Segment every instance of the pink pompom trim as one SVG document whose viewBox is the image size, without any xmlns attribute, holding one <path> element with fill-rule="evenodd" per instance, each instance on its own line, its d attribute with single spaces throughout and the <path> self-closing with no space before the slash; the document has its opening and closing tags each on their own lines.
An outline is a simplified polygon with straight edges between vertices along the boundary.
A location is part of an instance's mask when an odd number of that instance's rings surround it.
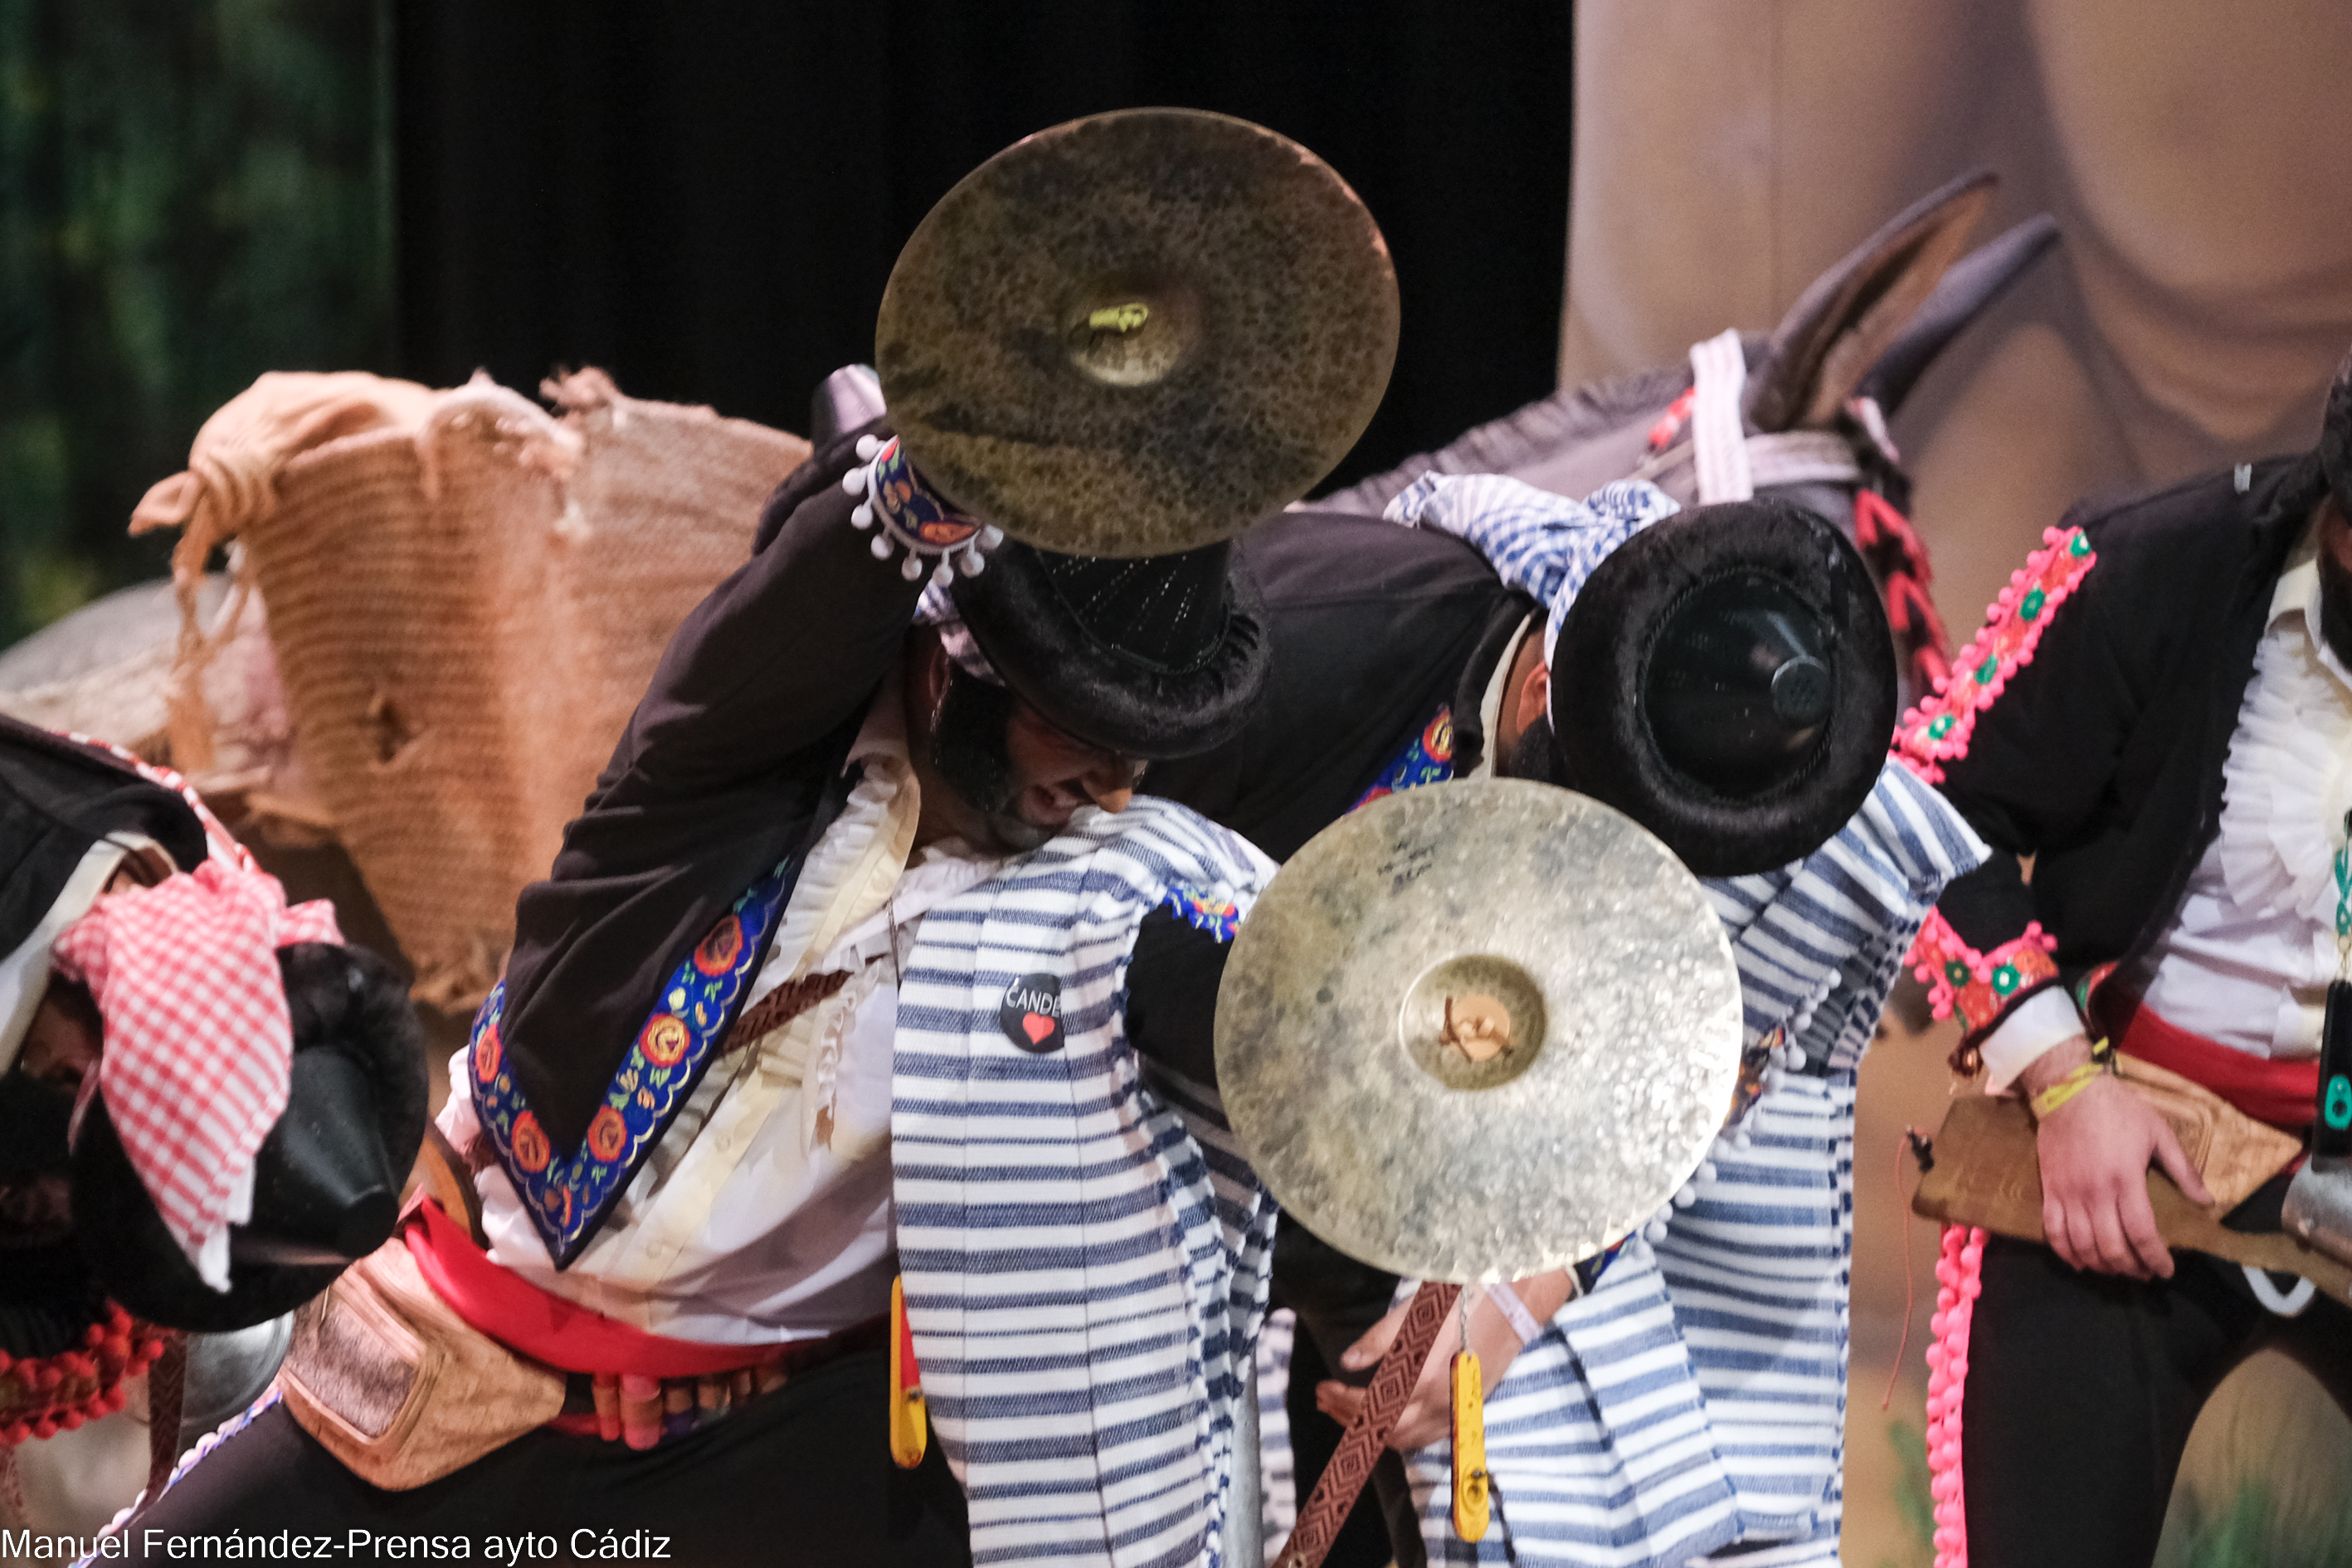
<svg viewBox="0 0 2352 1568">
<path fill-rule="evenodd" d="M 2031 662 L 2037 644 L 2059 605 L 2072 594 L 2096 559 L 2082 529 L 2044 530 L 2045 548 L 2033 553 L 1989 610 L 1986 625 L 1952 661 L 1949 676 L 1937 681 L 1935 694 L 1916 705 L 1898 724 L 1891 752 L 1927 783 L 1938 783 L 1944 777 L 1943 763 L 1965 755 L 1978 714 L 1998 699 L 2013 671 Z"/>
<path fill-rule="evenodd" d="M 2052 957 L 2057 939 L 2032 921 L 2022 934 L 1988 952 L 1979 952 L 1966 942 L 1937 910 L 1930 910 L 1905 960 L 1917 979 L 1928 984 L 1931 1012 L 1937 1020 L 1959 1014 L 1966 1031 L 1971 1036 L 1989 1026 L 2017 999 L 2059 974 Z"/>
<path fill-rule="evenodd" d="M 1930 1366 L 1927 1436 L 1934 1521 L 1934 1568 L 1966 1568 L 1968 1560 L 1966 1500 L 1964 1489 L 1962 1411 L 1974 1304 L 1979 1293 L 1982 1250 L 1989 1234 L 1982 1228 L 1953 1226 L 1946 1227 L 1937 1270 L 1938 1283 L 1937 1308 L 1931 1323 L 1936 1337 L 1927 1353 Z"/>
</svg>

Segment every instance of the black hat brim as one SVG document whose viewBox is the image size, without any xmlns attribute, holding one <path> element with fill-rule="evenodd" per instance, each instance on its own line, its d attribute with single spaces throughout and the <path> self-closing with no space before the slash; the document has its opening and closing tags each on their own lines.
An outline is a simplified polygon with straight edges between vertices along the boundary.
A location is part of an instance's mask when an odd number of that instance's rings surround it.
<svg viewBox="0 0 2352 1568">
<path fill-rule="evenodd" d="M 1684 511 L 1652 525 L 1611 553 L 1590 576 L 1561 626 L 1549 670 L 1553 735 L 1570 784 L 1641 821 L 1700 877 L 1742 876 L 1801 860 L 1838 832 L 1867 799 L 1882 768 L 1896 716 L 1896 668 L 1885 611 L 1859 553 L 1836 528 L 1812 513 L 1780 501 L 1759 500 Z M 1728 575 L 1760 573 L 1795 595 L 1818 616 L 1832 687 L 1832 710 L 1818 741 L 1783 776 L 1753 794 L 1733 796 L 1710 788 L 1667 761 L 1645 706 L 1649 664 L 1660 631 L 1686 597 Z"/>
<path fill-rule="evenodd" d="M 1267 621 L 1262 595 L 1239 551 L 1228 551 L 1224 574 L 1226 615 L 1223 636 L 1212 655 L 1196 668 L 1171 672 L 1131 657 L 1085 631 L 1055 591 L 1034 550 L 1015 542 L 995 551 L 981 575 L 958 579 L 953 591 L 957 609 L 984 657 L 1011 689 L 1058 727 L 1079 738 L 1128 757 L 1171 760 L 1208 751 L 1241 731 L 1265 684 L 1269 661 Z"/>
<path fill-rule="evenodd" d="M 84 1258 L 108 1294 L 140 1319 L 195 1332 L 224 1332 L 252 1326 L 289 1312 L 331 1284 L 342 1264 L 233 1264 L 226 1292 L 209 1288 L 173 1238 L 130 1162 L 101 1095 L 92 1100 L 74 1144 L 72 1169 L 75 1228 Z M 406 1175 L 422 1141 L 428 1105 L 422 1030 L 398 976 L 384 961 L 366 949 L 303 942 L 278 951 L 298 1051 L 336 1050 L 358 1064 L 371 1089 L 369 1122 L 338 1130 L 344 1138 L 375 1140 L 396 1184 Z M 266 1225 L 268 1196 L 257 1190 L 254 1225 Z M 289 1102 L 287 1116 L 301 1115 L 307 1107 Z"/>
</svg>

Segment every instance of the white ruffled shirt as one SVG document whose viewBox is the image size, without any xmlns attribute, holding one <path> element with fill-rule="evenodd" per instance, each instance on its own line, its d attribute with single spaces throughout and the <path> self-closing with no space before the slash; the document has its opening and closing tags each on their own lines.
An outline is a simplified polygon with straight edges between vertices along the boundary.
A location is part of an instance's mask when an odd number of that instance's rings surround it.
<svg viewBox="0 0 2352 1568">
<path fill-rule="evenodd" d="M 1003 868 L 952 839 L 911 851 L 920 793 L 908 763 L 897 681 L 879 692 L 849 757 L 865 770 L 842 813 L 811 854 L 746 1000 L 747 1009 L 790 979 L 840 971 L 853 977 L 836 994 L 711 1067 L 632 1180 L 595 1238 L 567 1270 L 556 1271 L 509 1179 L 495 1163 L 476 1177 L 492 1258 L 539 1287 L 653 1333 L 710 1343 L 765 1344 L 828 1335 L 887 1311 L 895 1267 L 889 1138 L 899 973 L 924 914 Z M 440 1121 L 455 1146 L 467 1149 L 478 1132 L 469 1096 L 453 1094 Z M 462 1049 L 450 1066 L 452 1083 L 469 1082 Z"/>
<path fill-rule="evenodd" d="M 2339 973 L 2333 862 L 2352 802 L 2352 677 L 2321 634 L 2317 525 L 2314 521 L 2277 583 L 2224 768 L 2224 805 L 2215 838 L 2191 874 L 2181 910 L 2153 949 L 2154 971 L 2144 1002 L 2168 1022 L 2231 1047 L 2269 1058 L 2309 1058 L 2318 1053 L 2326 986 Z M 1991 1089 L 1998 1092 L 2037 1056 L 2083 1029 L 2082 1019 L 2064 992 L 2053 987 L 2026 999 L 1983 1043 Z"/>
</svg>

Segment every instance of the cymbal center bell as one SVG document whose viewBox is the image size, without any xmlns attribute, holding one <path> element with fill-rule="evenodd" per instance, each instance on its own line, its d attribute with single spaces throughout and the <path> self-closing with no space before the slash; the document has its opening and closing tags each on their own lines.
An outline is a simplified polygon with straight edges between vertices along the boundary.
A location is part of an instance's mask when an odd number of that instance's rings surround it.
<svg viewBox="0 0 2352 1568">
<path fill-rule="evenodd" d="M 1477 991 L 1458 996 L 1448 994 L 1444 1001 L 1445 1022 L 1440 1041 L 1461 1052 L 1470 1062 L 1482 1062 L 1514 1047 L 1509 1012 L 1497 998 Z"/>
<path fill-rule="evenodd" d="M 1201 310 L 1197 292 L 1181 279 L 1136 271 L 1125 271 L 1101 277 L 1077 290 L 1065 312 L 1063 341 L 1066 356 L 1078 373 L 1101 384 L 1126 387 L 1148 386 L 1163 380 L 1190 357 L 1201 336 Z"/>
<path fill-rule="evenodd" d="M 1464 954 L 1442 960 L 1423 972 L 1408 988 L 1397 1016 L 1400 1042 L 1417 1067 L 1452 1089 L 1473 1091 L 1495 1088 L 1513 1080 L 1532 1065 L 1546 1042 L 1549 1022 L 1539 985 L 1523 967 L 1508 959 L 1488 954 Z"/>
</svg>

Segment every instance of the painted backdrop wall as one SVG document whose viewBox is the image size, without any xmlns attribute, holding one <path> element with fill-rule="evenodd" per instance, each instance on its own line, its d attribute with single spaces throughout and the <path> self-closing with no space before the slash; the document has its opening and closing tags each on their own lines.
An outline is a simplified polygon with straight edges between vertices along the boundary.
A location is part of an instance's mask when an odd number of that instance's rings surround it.
<svg viewBox="0 0 2352 1568">
<path fill-rule="evenodd" d="M 1916 519 L 1935 552 L 1937 601 L 1956 638 L 1965 637 L 2044 527 L 2084 494 L 2151 483 L 2313 443 L 2325 384 L 2352 335 L 2352 5 L 2323 0 L 1582 0 L 1577 8 L 1573 199 L 1559 371 L 1565 384 L 1671 359 L 1727 325 L 1768 331 L 1809 281 L 1909 202 L 1969 167 L 1992 166 L 2004 184 L 1979 239 L 2042 210 L 2057 217 L 2064 245 L 1947 351 L 1904 408 L 1894 431 L 1916 479 Z M 1934 1130 L 1945 1101 L 1949 1026 L 1921 1038 L 1890 1037 L 1865 1064 L 1858 1139 L 1853 1387 L 1849 1419 L 1847 1562 L 1921 1563 L 1922 1475 L 1905 1479 L 1891 1426 L 1918 1419 L 1934 1234 L 1923 1224 L 1909 1239 L 1920 1285 L 1896 1404 L 1879 1409 L 1906 1313 L 1904 1197 L 1912 1175 L 1894 1152 L 1906 1124 Z M 2352 1432 L 2302 1373 L 2272 1360 L 2231 1380 L 2200 1429 L 2169 1529 L 2167 1562 L 2212 1547 L 2232 1508 L 2337 1510 Z M 2271 1477 L 2269 1492 L 2237 1489 L 2252 1474 Z"/>
</svg>

